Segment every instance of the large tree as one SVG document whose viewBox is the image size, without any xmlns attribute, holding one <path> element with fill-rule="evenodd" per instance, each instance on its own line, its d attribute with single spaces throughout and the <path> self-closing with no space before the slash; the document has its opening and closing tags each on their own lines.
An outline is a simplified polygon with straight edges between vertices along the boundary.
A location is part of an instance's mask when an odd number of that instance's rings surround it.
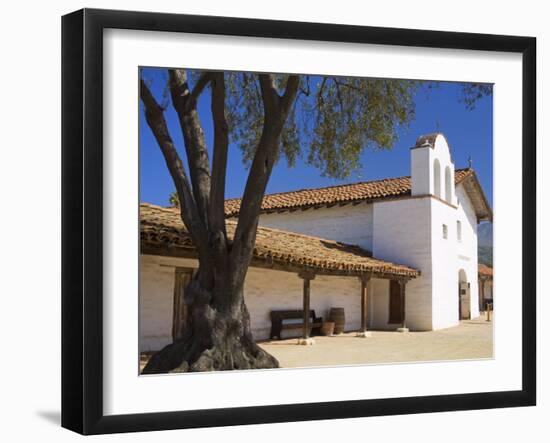
<svg viewBox="0 0 550 443">
<path fill-rule="evenodd" d="M 412 81 L 321 76 L 236 73 L 168 69 L 167 86 L 171 100 L 161 104 L 154 96 L 147 78 L 140 78 L 140 95 L 147 123 L 155 137 L 175 186 L 181 217 L 194 243 L 198 260 L 198 269 L 184 292 L 187 316 L 184 329 L 174 342 L 152 356 L 142 372 L 197 371 L 279 367 L 277 360 L 259 347 L 253 339 L 243 291 L 245 277 L 252 257 L 262 202 L 272 169 L 283 156 L 291 166 L 302 153 L 307 162 L 319 168 L 325 176 L 344 178 L 359 165 L 360 153 L 367 148 L 390 149 L 396 140 L 399 126 L 408 124 L 414 116 L 414 94 L 420 83 Z M 234 236 L 229 238 L 226 231 L 224 207 L 227 160 L 230 142 L 240 147 L 249 170 Z M 171 105 L 177 114 L 184 141 L 187 166 L 182 161 L 166 123 L 165 108 Z M 213 126 L 213 145 L 208 149 L 197 105 L 200 95 L 209 93 Z M 472 90 L 464 92 L 470 96 L 479 92 L 474 85 Z"/>
</svg>

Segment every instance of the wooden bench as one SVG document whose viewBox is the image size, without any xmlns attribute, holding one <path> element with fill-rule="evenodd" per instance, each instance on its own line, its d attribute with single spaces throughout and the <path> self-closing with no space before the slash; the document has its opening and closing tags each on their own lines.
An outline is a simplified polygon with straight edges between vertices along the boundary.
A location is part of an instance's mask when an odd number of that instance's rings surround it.
<svg viewBox="0 0 550 443">
<path fill-rule="evenodd" d="M 270 339 L 277 338 L 281 339 L 282 330 L 295 329 L 303 329 L 304 319 L 303 310 L 279 310 L 277 311 L 271 311 L 271 328 Z M 309 319 L 310 335 L 319 334 L 324 319 L 315 316 L 315 311 L 310 309 Z"/>
</svg>

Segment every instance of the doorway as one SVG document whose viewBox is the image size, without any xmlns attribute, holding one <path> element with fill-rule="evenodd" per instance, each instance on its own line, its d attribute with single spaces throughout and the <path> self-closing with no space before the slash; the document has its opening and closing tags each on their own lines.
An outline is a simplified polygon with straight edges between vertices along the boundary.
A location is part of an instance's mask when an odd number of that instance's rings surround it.
<svg viewBox="0 0 550 443">
<path fill-rule="evenodd" d="M 182 336 L 185 329 L 185 325 L 187 317 L 187 308 L 184 299 L 184 293 L 185 289 L 191 280 L 193 275 L 193 269 L 182 267 L 175 267 L 175 277 L 173 301 L 172 337 L 174 341 Z"/>
<path fill-rule="evenodd" d="M 458 298 L 459 320 L 471 319 L 471 309 L 470 286 L 465 272 L 462 268 L 459 272 L 458 285 Z"/>
<path fill-rule="evenodd" d="M 400 284 L 397 280 L 390 280 L 389 317 L 388 324 L 401 324 L 403 321 L 403 300 L 402 300 Z"/>
</svg>

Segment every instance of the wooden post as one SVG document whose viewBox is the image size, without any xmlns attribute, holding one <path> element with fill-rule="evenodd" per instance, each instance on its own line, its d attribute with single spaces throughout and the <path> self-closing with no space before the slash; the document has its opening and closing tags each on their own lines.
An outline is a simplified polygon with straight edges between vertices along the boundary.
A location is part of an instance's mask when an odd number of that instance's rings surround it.
<svg viewBox="0 0 550 443">
<path fill-rule="evenodd" d="M 368 292 L 367 286 L 368 280 L 365 278 L 361 278 L 361 331 L 366 333 L 367 327 L 367 299 L 368 295 L 367 290 Z"/>
<path fill-rule="evenodd" d="M 310 317 L 309 313 L 310 309 L 310 279 L 304 277 L 303 282 L 303 308 L 304 312 L 303 327 L 303 338 L 308 340 L 309 336 L 309 329 Z"/>
<path fill-rule="evenodd" d="M 485 306 L 485 293 L 484 289 L 485 285 L 485 279 L 481 278 L 480 277 L 481 291 L 481 295 L 480 312 Z"/>
<path fill-rule="evenodd" d="M 368 284 L 370 280 L 370 275 L 362 275 L 359 277 L 361 284 L 361 328 L 357 336 L 364 337 L 368 337 L 372 335 L 367 330 L 368 306 Z"/>
<path fill-rule="evenodd" d="M 404 280 L 400 280 L 401 297 L 402 301 L 402 328 L 406 328 L 406 299 L 405 295 L 406 281 Z"/>
<path fill-rule="evenodd" d="M 313 344 L 309 336 L 310 324 L 310 282 L 315 278 L 315 274 L 311 272 L 304 270 L 298 274 L 303 280 L 303 327 L 301 344 Z"/>
<path fill-rule="evenodd" d="M 482 310 L 483 301 L 482 292 L 482 288 L 483 284 L 482 279 L 479 275 L 478 277 L 478 305 L 480 313 L 483 309 Z"/>
</svg>

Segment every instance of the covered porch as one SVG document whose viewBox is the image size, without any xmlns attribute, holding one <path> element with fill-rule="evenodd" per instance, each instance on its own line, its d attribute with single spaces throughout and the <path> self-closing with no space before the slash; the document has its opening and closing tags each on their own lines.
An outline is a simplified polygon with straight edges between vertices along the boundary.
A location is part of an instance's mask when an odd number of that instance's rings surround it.
<svg viewBox="0 0 550 443">
<path fill-rule="evenodd" d="M 245 300 L 250 313 L 252 327 L 255 338 L 261 340 L 268 337 L 271 311 L 290 310 L 301 310 L 300 326 L 293 332 L 298 335 L 302 344 L 314 344 L 311 338 L 312 318 L 309 314 L 313 307 L 322 307 L 323 312 L 316 312 L 326 320 L 327 299 L 331 306 L 339 306 L 345 302 L 347 316 L 354 320 L 346 325 L 352 326 L 354 336 L 367 337 L 372 336 L 368 327 L 369 311 L 373 306 L 375 288 L 386 297 L 377 304 L 383 304 L 383 323 L 394 330 L 408 332 L 406 312 L 408 282 L 419 276 L 420 272 L 407 266 L 393 263 L 375 258 L 370 252 L 357 246 L 285 231 L 259 227 L 254 254 L 245 286 Z M 142 259 L 152 264 L 143 266 L 144 270 L 151 266 L 151 279 L 155 278 L 155 273 L 164 272 L 167 280 L 172 273 L 173 285 L 171 290 L 164 290 L 173 294 L 172 311 L 168 320 L 163 321 L 170 323 L 171 340 L 178 337 L 184 327 L 185 311 L 183 292 L 197 265 L 194 248 L 176 210 L 141 204 L 141 247 Z M 140 307 L 140 323 L 146 326 L 150 321 Z M 227 229 L 231 236 L 234 228 L 234 222 L 227 220 Z M 140 290 L 140 305 L 148 283 L 144 283 Z M 151 310 L 158 303 L 151 299 Z M 158 283 L 156 289 L 152 286 L 151 291 L 159 292 Z"/>
<path fill-rule="evenodd" d="M 302 281 L 301 324 L 294 321 L 295 315 L 288 316 L 291 327 L 295 329 L 299 325 L 301 330 L 301 337 L 297 343 L 303 345 L 313 345 L 316 341 L 310 336 L 313 329 L 319 330 L 319 323 L 312 323 L 320 320 L 321 312 L 312 309 L 312 300 L 315 300 L 316 295 L 311 283 L 319 276 L 326 276 L 326 273 L 309 270 L 304 270 L 297 273 L 298 278 Z M 389 280 L 389 305 L 387 319 L 388 325 L 397 325 L 395 330 L 403 333 L 408 331 L 406 319 L 406 289 L 409 278 L 401 276 L 392 278 L 386 275 L 382 278 Z M 353 336 L 365 338 L 373 336 L 368 327 L 369 309 L 372 305 L 371 300 L 371 281 L 374 277 L 380 280 L 381 276 L 365 272 L 355 276 L 360 284 L 356 295 L 359 300 L 359 310 L 360 324 L 359 328 L 352 328 Z M 334 326 L 336 334 L 349 333 L 350 329 L 342 319 L 342 325 L 338 325 L 338 318 L 330 318 L 326 309 L 323 313 L 324 324 L 328 321 L 337 322 Z M 355 313 L 345 312 L 343 307 L 338 307 L 342 304 L 335 296 L 332 305 L 338 309 L 337 313 L 343 317 Z M 273 329 L 274 314 L 284 314 L 288 312 L 283 310 L 271 310 L 272 328 L 270 338 L 274 338 Z M 275 337 L 282 338 L 280 332 Z M 328 274 L 333 278 L 336 274 Z M 293 314 L 298 311 L 289 311 Z M 332 314 L 334 308 L 329 311 Z M 326 335 L 326 333 L 315 335 Z"/>
<path fill-rule="evenodd" d="M 493 299 L 493 268 L 484 264 L 478 264 L 478 281 L 479 295 L 478 299 L 479 305 L 479 311 L 483 312 L 487 311 L 488 306 L 492 311 L 494 302 Z"/>
</svg>

